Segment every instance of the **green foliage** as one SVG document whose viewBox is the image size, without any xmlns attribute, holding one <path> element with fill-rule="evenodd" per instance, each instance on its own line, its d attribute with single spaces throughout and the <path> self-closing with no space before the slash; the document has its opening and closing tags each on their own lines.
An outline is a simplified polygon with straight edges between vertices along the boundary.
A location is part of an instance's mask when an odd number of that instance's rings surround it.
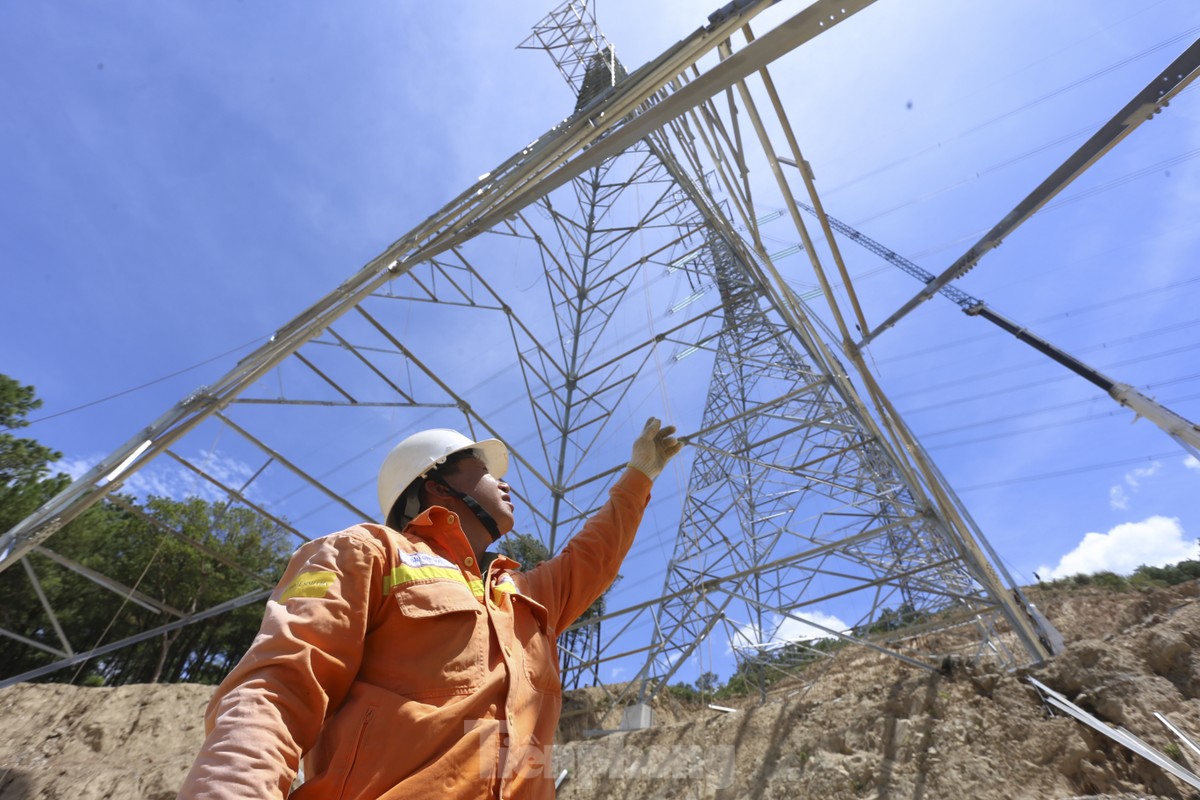
<svg viewBox="0 0 1200 800">
<path fill-rule="evenodd" d="M 1114 591 L 1123 591 L 1128 587 L 1128 583 L 1124 577 L 1110 571 L 1103 571 L 1094 574 L 1092 577 L 1092 583 L 1096 586 Z"/>
<path fill-rule="evenodd" d="M 700 675 L 695 682 L 696 689 L 702 693 L 711 694 L 717 690 L 720 686 L 719 676 L 713 672 L 705 672 Z"/>
<path fill-rule="evenodd" d="M 1185 560 L 1165 567 L 1139 566 L 1128 578 L 1109 571 L 1087 574 L 1079 574 L 1041 584 L 1051 588 L 1063 588 L 1089 586 L 1095 586 L 1115 592 L 1169 587 L 1183 583 L 1200 579 L 1200 560 Z"/>
<path fill-rule="evenodd" d="M 856 635 L 876 634 L 890 632 L 911 626 L 927 620 L 930 615 L 916 610 L 908 603 L 902 603 L 898 609 L 884 608 L 875 620 L 865 625 L 856 627 L 855 631 Z"/>
<path fill-rule="evenodd" d="M 702 694 L 693 685 L 682 682 L 678 682 L 667 687 L 667 692 L 676 698 L 688 704 L 697 704 L 701 702 Z"/>
<path fill-rule="evenodd" d="M 551 554 L 545 544 L 530 534 L 513 533 L 501 539 L 497 548 L 499 553 L 516 561 L 520 564 L 522 571 L 527 571 L 543 561 L 549 559 Z"/>
<path fill-rule="evenodd" d="M 133 497 L 117 496 L 91 507 L 44 544 L 45 549 L 79 566 L 74 570 L 36 551 L 26 557 L 73 651 L 82 652 L 177 620 L 179 615 L 149 609 L 85 578 L 79 569 L 102 574 L 183 615 L 274 584 L 291 549 L 283 529 L 249 509 L 195 499 L 151 498 L 141 505 Z M 89 685 L 185 680 L 214 683 L 220 680 L 246 649 L 258 629 L 262 607 L 252 605 L 159 636 L 92 661 L 81 680 Z M 0 531 L 9 529 L 68 484 L 67 476 L 46 477 L 50 462 L 61 456 L 31 439 L 20 439 L 0 433 Z M 0 574 L 0 627 L 60 651 L 64 648 L 23 567 L 15 566 Z M 10 677 L 59 660 L 61 656 L 35 649 L 7 637 L 0 637 L 0 676 Z M 26 414 L 40 405 L 31 388 L 0 374 L 0 418 L 10 429 L 23 426 Z M 48 675 L 47 680 L 68 681 L 76 677 L 73 667 Z"/>
<path fill-rule="evenodd" d="M 48 548 L 85 568 L 105 575 L 184 615 L 273 584 L 282 570 L 289 549 L 283 530 L 254 512 L 193 498 L 183 501 L 152 497 L 140 508 L 131 497 L 117 497 L 117 502 L 93 505 L 46 544 Z M 105 684 L 186 680 L 205 683 L 217 683 L 247 648 L 258 628 L 262 609 L 256 603 L 156 637 L 113 653 L 89 664 L 94 676 Z M 119 640 L 178 619 L 175 614 L 151 610 L 95 583 L 36 552 L 27 557 L 69 641 L 77 651 Z M 14 570 L 0 582 L 0 626 L 56 647 L 60 644 L 27 580 L 15 580 L 24 571 Z M 9 640 L 0 642 L 0 674 L 18 674 L 54 660 Z M 73 669 L 50 675 L 48 680 L 70 680 Z"/>
<path fill-rule="evenodd" d="M 1140 566 L 1130 580 L 1140 580 L 1151 585 L 1171 586 L 1195 580 L 1200 579 L 1200 560 L 1185 560 L 1172 565 L 1162 567 Z"/>
<path fill-rule="evenodd" d="M 65 485 L 65 478 L 45 484 L 44 479 L 52 461 L 60 458 L 61 454 L 43 446 L 32 439 L 18 437 L 9 432 L 27 426 L 26 415 L 41 406 L 41 401 L 35 398 L 33 387 L 25 386 L 6 375 L 0 374 L 0 531 L 6 531 L 26 516 Z"/>
</svg>

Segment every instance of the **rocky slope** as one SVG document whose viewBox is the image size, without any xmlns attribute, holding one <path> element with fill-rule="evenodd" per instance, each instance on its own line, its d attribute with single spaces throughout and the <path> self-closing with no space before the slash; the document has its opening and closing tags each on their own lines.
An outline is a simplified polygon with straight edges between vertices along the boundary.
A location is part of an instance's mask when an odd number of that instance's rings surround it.
<svg viewBox="0 0 1200 800">
<path fill-rule="evenodd" d="M 797 683 L 777 686 L 768 702 L 725 713 L 664 699 L 657 704 L 658 727 L 597 738 L 572 738 L 585 728 L 614 727 L 616 712 L 604 708 L 595 691 L 575 697 L 569 707 L 581 712 L 567 719 L 553 769 L 568 772 L 558 797 L 626 800 L 633 798 L 945 798 L 1200 797 L 1199 793 L 1070 718 L 1052 715 L 1024 678 L 1032 674 L 1110 723 L 1128 729 L 1197 772 L 1200 767 L 1152 715 L 1158 710 L 1195 739 L 1200 731 L 1200 588 L 1194 583 L 1166 590 L 1121 594 L 1093 588 L 1044 592 L 1037 602 L 1068 638 L 1068 650 L 1040 669 L 1012 674 L 958 660 L 936 674 L 919 671 L 861 650 L 843 650 L 811 689 Z M 0 799 L 51 798 L 170 798 L 185 774 L 202 735 L 200 716 L 210 688 L 185 685 L 89 689 L 50 684 L 15 686 L 0 692 Z"/>
</svg>

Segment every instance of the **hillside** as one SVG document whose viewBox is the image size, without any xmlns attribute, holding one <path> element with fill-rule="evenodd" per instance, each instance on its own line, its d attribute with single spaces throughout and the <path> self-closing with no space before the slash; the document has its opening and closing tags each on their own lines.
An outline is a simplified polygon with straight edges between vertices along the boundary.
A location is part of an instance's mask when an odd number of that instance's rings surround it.
<svg viewBox="0 0 1200 800">
<path fill-rule="evenodd" d="M 767 703 L 725 714 L 665 697 L 656 709 L 661 725 L 649 730 L 569 741 L 557 748 L 555 771 L 569 770 L 558 797 L 572 799 L 796 797 L 831 798 L 1064 798 L 1090 796 L 1195 797 L 1184 785 L 1069 718 L 1051 716 L 1024 677 L 1034 675 L 1110 723 L 1128 729 L 1196 771 L 1200 765 L 1179 749 L 1152 713 L 1159 710 L 1195 739 L 1200 732 L 1200 585 L 1194 582 L 1169 589 L 1122 593 L 1088 587 L 1037 592 L 1037 602 L 1068 638 L 1068 650 L 1051 663 L 1026 673 L 1008 674 L 965 662 L 949 663 L 941 673 L 925 673 L 861 650 L 841 650 L 816 686 L 778 685 Z M 170 798 L 187 770 L 202 733 L 200 715 L 211 688 L 191 685 L 84 688 L 48 684 L 15 686 L 0 692 L 0 799 L 35 798 Z M 600 706 L 595 690 L 572 697 L 568 736 L 584 728 L 612 726 L 615 713 Z"/>
</svg>

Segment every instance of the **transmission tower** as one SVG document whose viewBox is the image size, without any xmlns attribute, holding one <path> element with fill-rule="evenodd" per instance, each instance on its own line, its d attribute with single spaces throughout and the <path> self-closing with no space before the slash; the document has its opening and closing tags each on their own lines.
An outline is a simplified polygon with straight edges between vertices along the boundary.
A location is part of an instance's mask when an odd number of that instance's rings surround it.
<svg viewBox="0 0 1200 800">
<path fill-rule="evenodd" d="M 49 540 L 101 501 L 137 510 L 122 493 L 134 477 L 168 469 L 191 477 L 199 495 L 246 510 L 298 542 L 377 516 L 371 501 L 374 463 L 406 432 L 442 424 L 504 439 L 512 452 L 510 480 L 521 506 L 523 529 L 557 552 L 601 501 L 628 454 L 622 448 L 650 411 L 669 403 L 690 445 L 677 495 L 663 477 L 632 558 L 663 542 L 673 551 L 657 590 L 639 596 L 629 581 L 616 586 L 606 608 L 567 633 L 562 650 L 565 686 L 595 682 L 602 664 L 637 665 L 628 694 L 645 700 L 661 689 L 705 637 L 729 642 L 758 684 L 829 653 L 831 642 L 852 641 L 930 669 L 948 652 L 987 653 L 1009 664 L 1041 660 L 1055 650 L 1055 632 L 1029 605 L 868 369 L 862 348 L 922 298 L 915 298 L 882 326 L 869 326 L 767 67 L 787 53 L 850 22 L 872 0 L 817 1 L 755 37 L 749 23 L 773 2 L 748 0 L 721 8 L 699 29 L 628 74 L 583 2 L 567 2 L 540 24 L 528 44 L 549 51 L 575 95 L 572 114 L 505 160 L 309 308 L 214 383 L 186 397 L 0 538 L 0 580 L 22 580 L 44 600 L 45 618 L 19 630 L 0 630 L 6 645 L 37 651 L 43 664 L 0 683 L 37 677 L 264 600 L 272 576 L 254 575 L 255 588 L 194 610 L 179 598 L 146 596 L 132 582 L 90 572 L 76 554 L 52 551 Z M 143 627 L 97 645 L 73 640 L 61 629 L 38 574 L 66 569 L 144 609 Z M 787 209 L 820 286 L 832 329 L 788 288 L 764 246 L 758 225 L 762 206 Z M 1089 144 L 1086 157 L 1039 189 L 1032 208 L 1006 218 L 998 236 L 1011 230 L 1142 119 L 1126 113 L 1127 126 Z M 1135 99 L 1142 111 L 1161 107 L 1192 78 L 1195 65 L 1175 63 Z M 827 259 L 819 256 L 794 198 L 807 194 L 829 246 Z M 150 519 L 160 534 L 205 551 L 165 519 Z M 835 292 L 830 259 L 845 288 Z M 959 259 L 974 265 L 987 247 Z M 964 269 L 935 278 L 943 285 Z"/>
<path fill-rule="evenodd" d="M 646 143 L 698 209 L 704 243 L 670 266 L 695 274 L 694 284 L 715 286 L 719 297 L 720 332 L 706 345 L 714 357 L 700 431 L 689 440 L 696 451 L 675 546 L 654 620 L 654 635 L 640 674 L 638 698 L 644 704 L 664 686 L 696 648 L 712 637 L 731 643 L 761 694 L 773 679 L 831 651 L 822 645 L 833 639 L 875 643 L 898 618 L 908 635 L 970 624 L 977 630 L 964 641 L 1014 660 L 997 634 L 994 617 L 1008 591 L 980 554 L 974 529 L 955 533 L 916 486 L 909 486 L 893 454 L 861 407 L 841 365 L 803 328 L 790 329 L 771 309 L 767 288 L 748 264 L 754 259 L 745 244 L 724 238 L 734 228 L 711 189 L 708 173 L 689 174 L 684 164 L 702 163 L 691 138 L 676 138 L 680 159 L 666 137 L 648 137 Z M 540 23 L 522 47 L 545 49 L 578 97 L 577 110 L 585 108 L 601 87 L 620 82 L 626 72 L 583 1 L 569 0 Z M 1006 624 L 1026 634 L 1027 651 L 1050 650 L 1051 629 L 1039 619 L 1034 627 Z M 697 224 L 694 216 L 677 224 L 683 231 Z"/>
</svg>

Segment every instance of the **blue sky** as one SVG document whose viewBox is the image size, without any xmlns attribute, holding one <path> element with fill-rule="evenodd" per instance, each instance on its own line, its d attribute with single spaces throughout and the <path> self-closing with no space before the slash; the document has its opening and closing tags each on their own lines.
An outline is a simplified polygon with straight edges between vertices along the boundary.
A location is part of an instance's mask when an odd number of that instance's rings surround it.
<svg viewBox="0 0 1200 800">
<path fill-rule="evenodd" d="M 314 4 L 46 2 L 0 4 L 0 249 L 4 278 L 0 334 L 0 370 L 36 387 L 45 404 L 29 434 L 62 451 L 69 464 L 87 463 L 118 446 L 190 390 L 224 373 L 239 357 L 484 173 L 569 113 L 574 102 L 544 54 L 513 49 L 550 8 L 542 4 Z M 972 3 L 883 0 L 771 67 L 829 212 L 937 273 L 1002 216 L 1200 33 L 1200 9 L 1190 0 Z M 935 297 L 870 348 L 880 379 L 1010 569 L 1024 582 L 1040 571 L 1116 568 L 1194 555 L 1200 520 L 1194 500 L 1200 472 L 1166 436 L 1037 354 Z M 1192 420 L 1200 419 L 1200 158 L 1200 92 L 1190 91 L 1137 131 L 958 284 L 1119 380 L 1142 386 Z M 628 67 L 637 67 L 702 24 L 711 7 L 682 2 L 598 1 L 599 23 Z M 871 319 L 879 321 L 917 289 L 911 279 L 883 269 L 873 255 L 843 245 Z M 697 390 L 672 384 L 628 413 L 670 413 L 672 397 Z M 232 351 L 202 367 L 84 410 L 64 412 Z M 791 255 L 779 264 L 801 292 L 815 284 L 805 260 Z M 782 250 L 798 239 L 780 220 L 763 229 Z M 801 5 L 785 2 L 754 24 L 758 34 Z M 509 356 L 500 347 L 482 354 L 489 369 L 501 369 Z"/>
</svg>

